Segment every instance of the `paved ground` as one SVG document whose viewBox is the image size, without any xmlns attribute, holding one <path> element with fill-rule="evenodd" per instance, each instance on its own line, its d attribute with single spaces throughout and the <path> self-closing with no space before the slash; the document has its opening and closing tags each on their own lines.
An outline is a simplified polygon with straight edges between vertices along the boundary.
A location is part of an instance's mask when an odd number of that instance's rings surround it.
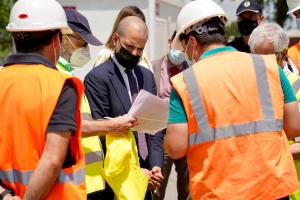
<svg viewBox="0 0 300 200">
<path fill-rule="evenodd" d="M 177 181 L 176 174 L 175 170 L 174 165 L 173 165 L 171 173 L 169 179 L 166 191 L 166 194 L 164 200 L 176 200 L 177 198 L 177 194 L 176 183 Z"/>
</svg>

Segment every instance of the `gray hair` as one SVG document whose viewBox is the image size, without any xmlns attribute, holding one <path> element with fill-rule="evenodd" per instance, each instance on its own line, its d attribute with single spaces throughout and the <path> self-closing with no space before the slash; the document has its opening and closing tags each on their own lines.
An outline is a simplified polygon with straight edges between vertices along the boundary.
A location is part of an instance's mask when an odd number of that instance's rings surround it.
<svg viewBox="0 0 300 200">
<path fill-rule="evenodd" d="M 265 41 L 272 42 L 274 47 L 274 53 L 281 52 L 285 49 L 289 48 L 288 47 L 289 42 L 289 38 L 285 31 L 276 23 L 271 23 L 263 22 L 256 28 L 255 28 L 250 36 L 248 44 L 249 44 L 252 53 L 253 51 L 254 53 L 254 49 Z"/>
</svg>

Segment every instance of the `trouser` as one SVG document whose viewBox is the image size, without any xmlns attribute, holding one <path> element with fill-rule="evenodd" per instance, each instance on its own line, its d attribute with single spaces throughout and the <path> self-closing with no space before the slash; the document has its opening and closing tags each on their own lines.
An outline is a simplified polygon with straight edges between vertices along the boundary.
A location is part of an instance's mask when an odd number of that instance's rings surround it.
<svg viewBox="0 0 300 200">
<path fill-rule="evenodd" d="M 105 190 L 99 191 L 92 193 L 88 194 L 87 196 L 87 200 L 114 200 L 114 194 L 112 190 L 106 182 Z"/>
<path fill-rule="evenodd" d="M 108 184 L 106 182 L 106 186 L 105 190 L 100 191 L 88 194 L 87 196 L 87 200 L 114 200 L 114 193 Z M 147 191 L 145 198 L 145 200 L 152 200 L 152 196 L 151 191 Z"/>
<path fill-rule="evenodd" d="M 180 159 L 174 160 L 171 158 L 166 154 L 164 156 L 164 160 L 163 173 L 164 179 L 162 183 L 160 188 L 158 188 L 154 195 L 154 199 L 157 200 L 163 200 L 164 198 L 169 176 L 170 175 L 173 163 L 174 163 L 176 172 L 177 172 L 177 186 L 178 200 L 189 200 L 191 199 L 189 193 L 189 177 L 187 164 L 186 159 L 186 157 Z"/>
<path fill-rule="evenodd" d="M 289 200 L 290 199 L 289 196 L 284 197 L 277 200 Z"/>
</svg>

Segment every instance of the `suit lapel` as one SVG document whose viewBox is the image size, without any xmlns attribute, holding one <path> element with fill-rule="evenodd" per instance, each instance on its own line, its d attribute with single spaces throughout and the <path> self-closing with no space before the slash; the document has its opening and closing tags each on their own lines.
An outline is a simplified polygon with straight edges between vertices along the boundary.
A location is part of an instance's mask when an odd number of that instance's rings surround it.
<svg viewBox="0 0 300 200">
<path fill-rule="evenodd" d="M 119 70 L 117 66 L 112 59 L 113 58 L 110 58 L 111 66 L 109 73 L 110 77 L 110 80 L 114 89 L 118 96 L 123 106 L 125 112 L 127 113 L 129 110 L 131 106 L 131 100 L 130 100 L 126 86 L 120 71 Z"/>
</svg>

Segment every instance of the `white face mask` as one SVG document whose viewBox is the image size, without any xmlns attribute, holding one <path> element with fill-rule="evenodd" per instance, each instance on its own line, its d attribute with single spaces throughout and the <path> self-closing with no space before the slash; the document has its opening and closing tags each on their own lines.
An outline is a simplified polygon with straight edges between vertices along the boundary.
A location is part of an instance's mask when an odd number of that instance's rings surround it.
<svg viewBox="0 0 300 200">
<path fill-rule="evenodd" d="M 90 56 L 90 52 L 88 47 L 83 47 L 76 49 L 72 54 L 70 58 L 70 62 L 71 66 L 78 67 L 83 67 L 86 63 L 90 61 L 91 57 Z"/>
<path fill-rule="evenodd" d="M 170 62 L 174 65 L 178 65 L 177 66 L 182 64 L 186 59 L 185 53 L 184 53 L 181 51 L 177 49 L 170 49 L 168 53 L 168 58 Z"/>
<path fill-rule="evenodd" d="M 65 53 L 69 58 L 69 61 L 72 67 L 79 67 L 77 68 L 83 67 L 86 63 L 90 61 L 91 58 L 90 53 L 89 47 L 87 46 L 88 47 L 83 47 L 77 48 L 75 51 L 74 50 L 70 56 L 64 48 L 62 48 Z M 73 47 L 74 49 L 75 47 L 75 46 L 69 38 L 70 37 L 66 36 L 70 43 Z"/>
</svg>

